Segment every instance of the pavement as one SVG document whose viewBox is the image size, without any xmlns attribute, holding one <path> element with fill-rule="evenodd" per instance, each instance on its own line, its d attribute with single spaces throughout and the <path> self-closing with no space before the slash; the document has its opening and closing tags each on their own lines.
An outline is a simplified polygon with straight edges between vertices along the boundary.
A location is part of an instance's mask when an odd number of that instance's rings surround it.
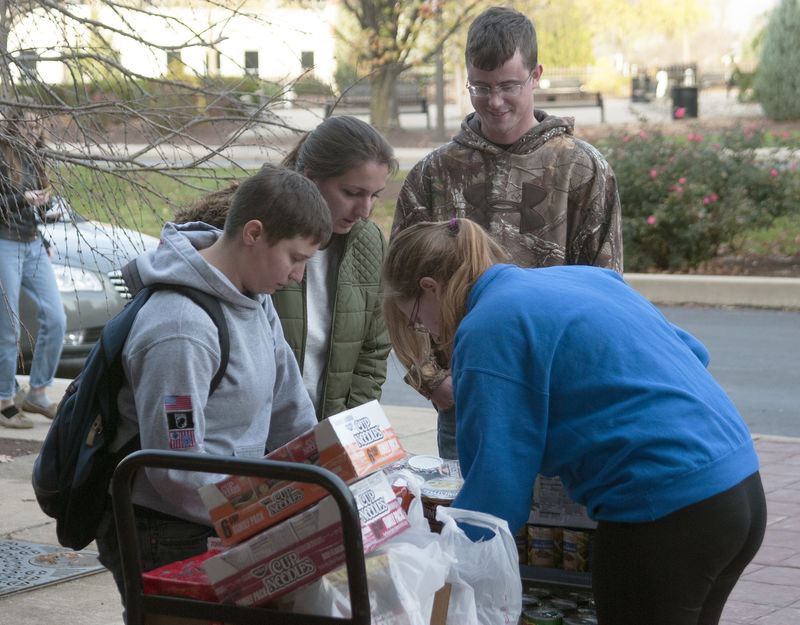
<svg viewBox="0 0 800 625">
<path fill-rule="evenodd" d="M 722 625 L 797 625 L 800 621 L 800 439 L 753 434 L 761 463 L 761 473 L 767 495 L 769 516 L 766 536 L 762 547 L 737 584 L 723 612 Z M 122 625 L 121 611 L 116 588 L 109 572 L 101 572 L 0 598 L 0 625 L 14 625 L 54 623 L 61 625 Z M 3 504 L 0 508 L 0 538 L 51 545 L 57 545 L 54 521 L 42 513 L 35 500 L 30 483 L 30 477 L 36 453 L 9 458 L 0 457 L 0 491 L 3 495 Z M 384 409 L 407 452 L 415 454 L 436 454 L 436 416 L 433 409 L 385 405 Z M 36 426 L 31 430 L 0 430 L 0 438 L 12 438 L 21 441 L 42 441 L 48 430 L 50 421 L 38 415 L 30 415 Z M 52 397 L 59 397 L 68 381 L 59 379 L 52 390 Z M 0 568 L 0 575 L 14 573 Z"/>
<path fill-rule="evenodd" d="M 761 474 L 767 494 L 769 515 L 767 533 L 761 549 L 736 586 L 722 615 L 722 625 L 797 625 L 800 621 L 800 439 L 752 434 L 761 462 Z M 61 625 L 122 625 L 121 608 L 111 574 L 104 572 L 0 597 L 0 625 L 57 623 Z M 656 304 L 696 304 L 800 309 L 800 279 L 715 276 L 671 276 L 656 274 L 626 274 L 626 281 Z M 0 490 L 4 502 L 0 509 L 0 538 L 56 545 L 55 522 L 40 511 L 31 488 L 30 477 L 36 453 L 12 457 L 0 457 Z M 382 406 L 408 453 L 436 453 L 436 425 L 434 409 L 389 405 Z M 666 103 L 632 104 L 627 100 L 606 99 L 606 123 L 627 123 L 643 115 L 652 121 L 669 122 L 669 107 Z M 724 116 L 758 117 L 761 113 L 757 105 L 741 105 L 721 94 L 701 92 L 699 105 L 700 119 Z M 36 426 L 31 430 L 0 430 L 0 438 L 32 442 L 43 441 L 50 422 L 38 415 L 31 415 Z M 277 157 L 266 149 L 254 146 L 226 155 L 247 166 Z M 411 167 L 429 148 L 397 148 L 402 168 Z M 298 111 L 292 115 L 296 127 L 310 128 L 320 121 L 319 112 Z M 578 126 L 600 123 L 592 109 L 558 112 L 576 115 Z M 460 113 L 447 109 L 448 137 L 458 125 Z M 51 397 L 59 398 L 68 381 L 56 380 Z M 407 122 L 424 125 L 424 116 Z M 0 576 L 15 573 L 0 568 Z M 157 158 L 169 160 L 163 152 Z M 437 119 L 433 110 L 431 120 Z"/>
</svg>

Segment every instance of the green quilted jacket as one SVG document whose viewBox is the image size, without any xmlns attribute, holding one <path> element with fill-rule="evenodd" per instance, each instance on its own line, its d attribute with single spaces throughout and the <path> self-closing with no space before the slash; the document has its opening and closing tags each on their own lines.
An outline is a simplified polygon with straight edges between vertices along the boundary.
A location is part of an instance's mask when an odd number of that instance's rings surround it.
<svg viewBox="0 0 800 625">
<path fill-rule="evenodd" d="M 372 222 L 362 220 L 346 235 L 336 236 L 332 244 L 339 247 L 339 259 L 332 315 L 332 324 L 322 392 L 321 413 L 316 416 L 321 420 L 331 415 L 374 399 L 380 399 L 382 385 L 386 377 L 387 360 L 391 346 L 381 309 L 380 277 L 382 264 L 386 250 L 386 242 L 378 226 Z M 272 298 L 281 320 L 285 336 L 294 352 L 302 371 L 307 330 L 306 309 L 306 276 L 300 284 L 293 283 L 273 294 Z"/>
</svg>

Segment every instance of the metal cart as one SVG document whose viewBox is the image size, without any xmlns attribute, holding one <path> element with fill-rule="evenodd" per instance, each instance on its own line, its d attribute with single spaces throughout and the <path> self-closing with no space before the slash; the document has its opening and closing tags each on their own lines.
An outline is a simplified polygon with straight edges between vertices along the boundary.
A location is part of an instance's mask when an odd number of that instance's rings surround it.
<svg viewBox="0 0 800 625">
<path fill-rule="evenodd" d="M 113 505 L 120 547 L 125 586 L 127 625 L 146 625 L 148 616 L 156 615 L 221 622 L 233 625 L 370 625 L 370 610 L 360 522 L 354 498 L 350 490 L 340 478 L 328 470 L 312 465 L 269 460 L 252 460 L 181 452 L 142 450 L 130 454 L 117 467 L 112 479 Z M 138 551 L 131 488 L 135 472 L 143 468 L 157 468 L 259 477 L 307 482 L 321 485 L 334 497 L 341 514 L 352 616 L 348 619 L 290 613 L 268 608 L 245 607 L 163 595 L 146 595 L 143 591 L 141 558 Z"/>
</svg>

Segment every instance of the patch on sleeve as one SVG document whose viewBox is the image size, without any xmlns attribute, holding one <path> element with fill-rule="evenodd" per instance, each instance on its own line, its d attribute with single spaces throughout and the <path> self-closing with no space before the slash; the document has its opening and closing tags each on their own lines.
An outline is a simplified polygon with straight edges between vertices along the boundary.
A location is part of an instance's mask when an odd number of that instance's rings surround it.
<svg viewBox="0 0 800 625">
<path fill-rule="evenodd" d="M 170 449 L 183 449 L 190 448 L 195 446 L 195 437 L 191 396 L 185 395 L 183 396 L 165 396 L 165 409 L 168 427 L 169 445 Z"/>
</svg>

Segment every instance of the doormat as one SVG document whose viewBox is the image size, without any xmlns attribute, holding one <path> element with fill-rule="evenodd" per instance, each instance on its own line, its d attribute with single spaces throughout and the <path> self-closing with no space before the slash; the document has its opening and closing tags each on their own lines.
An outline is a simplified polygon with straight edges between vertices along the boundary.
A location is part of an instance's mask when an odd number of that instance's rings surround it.
<svg viewBox="0 0 800 625">
<path fill-rule="evenodd" d="M 55 545 L 40 544 L 6 539 L 0 539 L 0 597 L 39 588 L 72 579 L 100 572 L 105 570 L 97 559 L 97 553 L 90 551 L 74 551 Z"/>
</svg>

